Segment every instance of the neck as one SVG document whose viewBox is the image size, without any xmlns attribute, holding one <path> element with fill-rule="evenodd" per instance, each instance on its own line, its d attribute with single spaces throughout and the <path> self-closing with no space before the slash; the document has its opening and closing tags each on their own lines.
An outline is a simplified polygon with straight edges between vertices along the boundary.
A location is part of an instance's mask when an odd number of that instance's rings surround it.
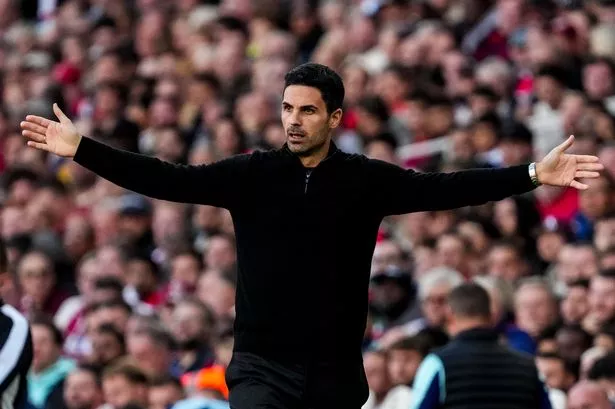
<svg viewBox="0 0 615 409">
<path fill-rule="evenodd" d="M 457 318 L 454 323 L 451 327 L 449 331 L 451 336 L 455 336 L 462 332 L 473 329 L 478 328 L 491 327 L 489 320 L 484 318 L 462 318 L 464 319 Z"/>
<path fill-rule="evenodd" d="M 330 148 L 331 144 L 331 140 L 329 138 L 323 145 L 320 149 L 316 150 L 308 155 L 304 156 L 300 156 L 300 160 L 304 167 L 311 168 L 315 167 L 326 158 Z"/>
</svg>

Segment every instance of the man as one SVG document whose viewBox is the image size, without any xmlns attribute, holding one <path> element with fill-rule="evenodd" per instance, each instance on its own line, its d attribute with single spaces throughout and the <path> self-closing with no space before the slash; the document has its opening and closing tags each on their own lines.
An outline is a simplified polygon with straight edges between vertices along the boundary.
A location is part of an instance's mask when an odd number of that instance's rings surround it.
<svg viewBox="0 0 615 409">
<path fill-rule="evenodd" d="M 26 407 L 28 399 L 27 382 L 27 375 L 33 359 L 32 339 L 27 320 L 13 307 L 3 304 L 2 297 L 9 289 L 11 279 L 8 272 L 8 266 L 6 250 L 3 242 L 0 240 L 0 409 L 21 409 Z"/>
<path fill-rule="evenodd" d="M 69 158 L 112 182 L 144 195 L 169 201 L 196 203 L 228 209 L 233 217 L 237 239 L 238 272 L 235 331 L 235 354 L 227 373 L 232 407 L 240 409 L 262 405 L 276 408 L 327 407 L 360 407 L 369 396 L 361 355 L 367 315 L 368 289 L 371 259 L 381 221 L 386 216 L 420 211 L 446 209 L 480 204 L 529 191 L 540 183 L 585 189 L 586 185 L 574 178 L 596 178 L 602 168 L 595 157 L 564 154 L 573 141 L 572 137 L 538 163 L 496 170 L 475 170 L 451 174 L 422 174 L 383 162 L 341 152 L 331 140 L 342 119 L 344 87 L 340 76 L 326 66 L 308 63 L 297 67 L 286 74 L 281 115 L 287 138 L 286 146 L 277 150 L 239 155 L 205 166 L 186 167 L 116 149 L 79 134 L 72 122 L 54 105 L 60 123 L 29 114 L 21 125 L 30 146 Z"/>
<path fill-rule="evenodd" d="M 611 409 L 612 407 L 608 399 L 607 393 L 597 383 L 588 381 L 581 381 L 572 388 L 568 394 L 567 409 Z"/>
<path fill-rule="evenodd" d="M 539 378 L 538 372 L 531 356 L 512 351 L 499 343 L 497 331 L 491 327 L 490 299 L 488 293 L 479 285 L 472 282 L 455 287 L 448 298 L 449 310 L 448 324 L 449 332 L 455 337 L 447 346 L 428 355 L 420 366 L 414 382 L 412 408 L 418 409 L 439 408 L 483 407 L 532 408 L 551 408 L 547 392 Z"/>
<path fill-rule="evenodd" d="M 103 404 L 103 398 L 100 377 L 97 371 L 92 367 L 83 365 L 78 367 L 66 377 L 64 384 L 64 389 L 63 393 L 65 405 L 67 409 L 96 409 Z"/>
<path fill-rule="evenodd" d="M 125 360 L 105 369 L 102 376 L 102 387 L 104 400 L 107 404 L 103 408 L 110 409 L 119 409 L 128 404 L 135 403 L 147 408 L 148 398 L 148 380 L 146 374 L 128 360 Z"/>
</svg>

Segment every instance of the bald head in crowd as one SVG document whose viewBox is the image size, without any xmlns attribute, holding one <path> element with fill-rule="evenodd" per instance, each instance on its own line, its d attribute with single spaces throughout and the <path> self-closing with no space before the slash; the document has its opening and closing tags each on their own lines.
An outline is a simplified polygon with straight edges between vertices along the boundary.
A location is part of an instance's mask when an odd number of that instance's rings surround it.
<svg viewBox="0 0 615 409">
<path fill-rule="evenodd" d="M 610 409 L 611 407 L 606 391 L 597 383 L 588 381 L 582 381 L 574 386 L 568 393 L 568 409 Z"/>
</svg>

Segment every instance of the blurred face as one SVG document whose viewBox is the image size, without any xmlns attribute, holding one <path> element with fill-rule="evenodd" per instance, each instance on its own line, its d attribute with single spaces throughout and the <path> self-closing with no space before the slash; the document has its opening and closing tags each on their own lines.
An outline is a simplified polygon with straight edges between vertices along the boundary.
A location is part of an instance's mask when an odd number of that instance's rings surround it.
<svg viewBox="0 0 615 409">
<path fill-rule="evenodd" d="M 615 244 L 615 218 L 613 219 L 603 220 L 598 222 L 595 224 L 594 243 L 595 246 L 598 251 L 605 251 Z"/>
<path fill-rule="evenodd" d="M 236 251 L 232 243 L 225 238 L 217 236 L 211 238 L 205 254 L 205 263 L 209 269 L 210 268 L 224 270 L 231 268 L 236 263 Z"/>
<path fill-rule="evenodd" d="M 540 101 L 544 102 L 554 108 L 558 107 L 561 101 L 562 93 L 561 86 L 553 79 L 549 77 L 544 76 L 537 78 L 536 85 L 537 95 Z"/>
<path fill-rule="evenodd" d="M 604 166 L 607 172 L 613 177 L 615 177 L 615 147 L 606 147 L 601 149 L 599 153 L 599 157 L 600 161 Z"/>
<path fill-rule="evenodd" d="M 186 343 L 193 340 L 204 342 L 205 340 L 205 322 L 203 319 L 202 313 L 196 306 L 186 303 L 178 305 L 174 310 L 172 316 L 172 332 L 176 340 L 180 343 Z"/>
<path fill-rule="evenodd" d="M 114 409 L 118 409 L 132 402 L 146 402 L 146 396 L 147 390 L 144 386 L 131 384 L 123 375 L 116 375 L 103 380 L 103 389 L 105 401 L 111 405 Z"/>
<path fill-rule="evenodd" d="M 521 261 L 518 256 L 517 252 L 512 248 L 504 246 L 495 246 L 489 253 L 487 262 L 488 274 L 496 277 L 500 277 L 510 282 L 514 282 L 524 275 L 525 272 Z"/>
<path fill-rule="evenodd" d="M 122 346 L 114 336 L 103 332 L 95 331 L 91 337 L 93 356 L 92 358 L 94 362 L 103 365 L 105 365 L 117 358 L 123 355 L 124 352 Z"/>
<path fill-rule="evenodd" d="M 51 331 L 43 325 L 33 325 L 31 330 L 32 334 L 33 354 L 32 368 L 35 372 L 39 372 L 47 368 L 51 365 L 56 362 L 60 355 L 61 351 L 59 346 L 55 343 Z"/>
<path fill-rule="evenodd" d="M 474 153 L 471 137 L 470 133 L 464 130 L 457 130 L 452 135 L 452 146 L 454 157 L 461 160 L 469 160 L 473 157 Z"/>
<path fill-rule="evenodd" d="M 588 295 L 588 290 L 579 286 L 571 287 L 561 304 L 561 313 L 565 322 L 572 324 L 581 322 L 589 310 Z"/>
<path fill-rule="evenodd" d="M 594 220 L 604 215 L 611 207 L 611 200 L 612 192 L 609 192 L 607 181 L 603 178 L 601 178 L 588 180 L 586 181 L 590 188 L 579 193 L 579 207 L 582 213 L 592 220 Z"/>
<path fill-rule="evenodd" d="M 540 357 L 536 359 L 537 368 L 539 372 L 544 376 L 545 383 L 548 387 L 556 389 L 564 389 L 566 381 L 566 374 L 564 369 L 564 365 L 563 361 L 559 359 L 543 358 Z"/>
<path fill-rule="evenodd" d="M 374 393 L 378 396 L 381 396 L 387 393 L 391 386 L 389 376 L 388 378 L 387 362 L 384 356 L 373 353 L 367 353 L 364 358 L 364 366 L 369 388 Z"/>
<path fill-rule="evenodd" d="M 147 262 L 140 260 L 132 260 L 127 265 L 127 284 L 133 285 L 139 294 L 143 296 L 155 291 L 157 283 L 156 278 L 151 266 Z"/>
<path fill-rule="evenodd" d="M 135 359 L 141 369 L 148 374 L 153 375 L 164 372 L 168 369 L 168 351 L 161 346 L 157 345 L 148 336 L 141 334 L 129 334 L 127 338 L 127 348 L 129 355 Z"/>
<path fill-rule="evenodd" d="M 99 267 L 96 258 L 90 258 L 81 264 L 78 273 L 78 283 L 79 291 L 84 297 L 89 298 L 94 290 L 94 284 L 99 275 Z"/>
<path fill-rule="evenodd" d="M 23 257 L 18 268 L 18 276 L 25 296 L 28 297 L 29 302 L 33 302 L 37 308 L 41 308 L 51 292 L 55 284 L 55 274 L 52 269 L 51 264 L 47 258 L 41 254 L 37 253 L 31 253 Z"/>
<path fill-rule="evenodd" d="M 94 409 L 102 403 L 102 392 L 97 384 L 94 376 L 90 371 L 78 370 L 77 371 L 70 373 L 66 378 L 64 386 L 64 399 L 68 409 Z"/>
<path fill-rule="evenodd" d="M 537 246 L 539 255 L 544 261 L 551 262 L 555 261 L 563 246 L 565 241 L 562 235 L 556 232 L 547 232 L 540 234 L 537 240 Z"/>
<path fill-rule="evenodd" d="M 198 260 L 193 256 L 189 254 L 182 254 L 173 258 L 171 265 L 171 273 L 172 281 L 180 285 L 183 291 L 190 293 L 193 292 L 196 287 L 197 281 L 200 273 Z"/>
<path fill-rule="evenodd" d="M 393 266 L 400 267 L 402 263 L 402 252 L 398 245 L 394 241 L 386 240 L 376 244 L 372 261 L 372 272 L 380 272 L 389 266 Z"/>
<path fill-rule="evenodd" d="M 463 266 L 465 259 L 465 251 L 463 241 L 457 237 L 449 235 L 441 237 L 437 244 L 437 251 L 441 265 L 453 268 L 459 270 L 463 270 Z"/>
<path fill-rule="evenodd" d="M 600 100 L 610 96 L 613 92 L 613 80 L 611 71 L 607 64 L 603 63 L 594 63 L 586 66 L 583 72 L 583 86 L 585 91 L 590 98 Z"/>
<path fill-rule="evenodd" d="M 286 133 L 288 146 L 291 151 L 301 156 L 310 156 L 316 153 L 326 154 L 331 131 L 339 125 L 343 111 L 339 109 L 329 115 L 325 103 L 319 90 L 312 87 L 297 85 L 291 85 L 285 89 L 283 98 L 281 119 Z"/>
<path fill-rule="evenodd" d="M 607 396 L 601 388 L 590 386 L 584 386 L 580 387 L 574 388 L 570 392 L 568 396 L 567 409 L 610 409 L 611 405 L 608 400 Z"/>
<path fill-rule="evenodd" d="M 79 216 L 78 216 L 68 218 L 64 235 L 64 246 L 68 253 L 75 258 L 77 258 L 81 256 L 90 249 L 93 244 L 93 237 L 91 227 L 87 219 Z"/>
<path fill-rule="evenodd" d="M 169 408 L 173 404 L 182 399 L 183 395 L 183 391 L 176 386 L 171 384 L 171 385 L 158 386 L 150 387 L 148 395 L 149 395 L 149 409 L 165 409 Z"/>
<path fill-rule="evenodd" d="M 447 298 L 451 289 L 449 284 L 444 283 L 436 285 L 425 298 L 422 302 L 422 310 L 425 317 L 429 324 L 435 326 L 443 326 L 446 320 L 447 306 Z"/>
<path fill-rule="evenodd" d="M 198 284 L 197 295 L 200 300 L 214 310 L 214 311 L 219 317 L 228 315 L 235 302 L 235 290 L 232 285 L 223 280 L 216 272 L 211 271 L 202 275 Z"/>
<path fill-rule="evenodd" d="M 538 336 L 540 332 L 550 325 L 556 317 L 556 313 L 554 301 L 551 297 L 543 288 L 536 286 L 526 286 L 518 290 L 515 302 L 515 311 L 519 328 L 527 332 L 534 337 Z"/>
<path fill-rule="evenodd" d="M 589 298 L 590 312 L 601 324 L 608 321 L 615 317 L 615 279 L 597 276 L 592 279 L 590 286 Z"/>
<path fill-rule="evenodd" d="M 558 268 L 557 272 L 558 278 L 561 282 L 566 283 L 579 279 L 589 279 L 595 275 L 598 269 L 596 257 L 592 248 L 588 246 L 580 247 L 568 246 L 564 246 L 560 252 L 558 259 Z"/>
<path fill-rule="evenodd" d="M 410 350 L 392 350 L 390 353 L 390 359 L 388 364 L 389 376 L 393 385 L 411 385 L 420 364 L 423 358 L 418 351 Z"/>
<path fill-rule="evenodd" d="M 123 279 L 124 273 L 124 267 L 122 259 L 118 249 L 108 246 L 109 247 L 104 247 L 97 251 L 97 256 L 96 256 L 100 266 L 104 269 L 105 274 Z"/>
</svg>

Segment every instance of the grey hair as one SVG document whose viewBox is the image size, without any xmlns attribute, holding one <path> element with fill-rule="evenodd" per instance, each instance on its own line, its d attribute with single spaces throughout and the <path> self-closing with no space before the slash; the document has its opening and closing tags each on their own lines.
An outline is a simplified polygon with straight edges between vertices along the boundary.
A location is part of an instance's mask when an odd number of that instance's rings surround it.
<svg viewBox="0 0 615 409">
<path fill-rule="evenodd" d="M 419 280 L 419 296 L 421 300 L 424 300 L 433 289 L 438 285 L 447 284 L 452 288 L 456 287 L 464 282 L 463 276 L 456 270 L 446 267 L 436 267 L 426 272 Z"/>
<path fill-rule="evenodd" d="M 504 310 L 509 311 L 512 307 L 513 303 L 514 289 L 510 283 L 503 278 L 486 275 L 477 276 L 472 280 L 489 292 L 496 291 L 498 294 L 500 302 Z"/>
<path fill-rule="evenodd" d="M 484 76 L 494 76 L 498 78 L 504 78 L 508 81 L 512 80 L 513 72 L 511 68 L 507 62 L 503 59 L 499 57 L 488 57 L 477 65 L 476 70 L 476 78 L 478 79 Z"/>
<path fill-rule="evenodd" d="M 539 288 L 544 290 L 550 297 L 553 301 L 557 301 L 557 296 L 546 279 L 542 277 L 536 276 L 528 277 L 521 279 L 518 285 L 515 293 L 515 297 L 523 288 Z"/>
</svg>

